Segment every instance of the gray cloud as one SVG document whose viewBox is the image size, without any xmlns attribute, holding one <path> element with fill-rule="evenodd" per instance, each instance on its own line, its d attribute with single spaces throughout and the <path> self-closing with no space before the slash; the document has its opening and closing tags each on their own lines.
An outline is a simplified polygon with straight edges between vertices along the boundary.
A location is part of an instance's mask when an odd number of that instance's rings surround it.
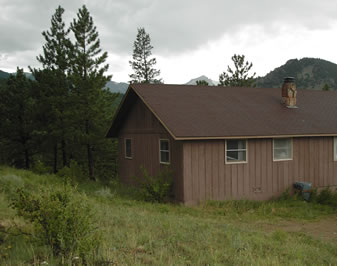
<svg viewBox="0 0 337 266">
<path fill-rule="evenodd" d="M 255 1 L 247 0 L 238 0 L 234 2 L 227 0 L 211 0 L 207 1 L 199 0 L 172 0 L 168 1 L 148 0 L 128 0 L 70 1 L 60 0 L 60 5 L 66 9 L 65 18 L 68 25 L 82 4 L 86 4 L 92 16 L 100 34 L 103 49 L 116 54 L 126 55 L 132 53 L 132 45 L 136 35 L 138 27 L 144 27 L 150 34 L 155 53 L 165 55 L 175 55 L 196 49 L 210 42 L 218 39 L 226 35 L 230 36 L 246 26 L 253 25 L 258 25 L 271 36 L 278 34 L 281 26 L 290 28 L 302 27 L 310 29 L 322 29 L 329 28 L 336 19 L 337 1 L 285 0 L 281 1 L 259 0 Z M 0 0 L 0 34 L 1 38 L 0 51 L 2 55 L 40 49 L 44 43 L 41 32 L 50 28 L 50 17 L 57 6 L 54 2 L 43 0 Z"/>
</svg>

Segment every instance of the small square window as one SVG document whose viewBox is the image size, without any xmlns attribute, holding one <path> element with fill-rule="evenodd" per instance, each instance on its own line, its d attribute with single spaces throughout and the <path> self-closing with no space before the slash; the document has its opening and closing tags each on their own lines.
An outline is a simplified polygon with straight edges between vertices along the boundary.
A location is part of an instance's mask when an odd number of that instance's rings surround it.
<svg viewBox="0 0 337 266">
<path fill-rule="evenodd" d="M 125 158 L 130 159 L 132 159 L 132 140 L 130 139 L 125 139 Z"/>
<path fill-rule="evenodd" d="M 292 139 L 290 138 L 280 138 L 276 139 L 273 139 L 273 157 L 274 161 L 285 160 L 292 160 Z"/>
<path fill-rule="evenodd" d="M 165 139 L 160 139 L 159 148 L 160 163 L 165 164 L 170 164 L 170 153 L 169 140 Z"/>
<path fill-rule="evenodd" d="M 245 140 L 238 140 L 232 139 L 234 140 L 227 140 L 226 143 L 226 163 L 243 163 L 247 162 L 247 141 Z"/>
</svg>

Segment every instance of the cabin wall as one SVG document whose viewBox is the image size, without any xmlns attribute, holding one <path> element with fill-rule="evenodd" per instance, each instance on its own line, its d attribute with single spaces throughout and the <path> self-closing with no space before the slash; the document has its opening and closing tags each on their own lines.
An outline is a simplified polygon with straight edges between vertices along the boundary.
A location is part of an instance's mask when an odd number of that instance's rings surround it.
<svg viewBox="0 0 337 266">
<path fill-rule="evenodd" d="M 165 165 L 159 163 L 159 139 L 169 139 L 170 145 L 170 168 L 173 172 L 174 191 L 175 197 L 178 201 L 183 201 L 182 172 L 182 141 L 175 141 L 152 113 L 140 99 L 137 100 L 131 109 L 119 133 L 119 175 L 122 182 L 129 184 L 136 184 L 135 177 L 141 177 L 142 175 L 140 169 L 141 165 L 145 167 L 150 175 L 156 175 Z M 125 158 L 125 146 L 124 142 L 125 138 L 132 138 L 132 159 Z"/>
<path fill-rule="evenodd" d="M 278 196 L 297 181 L 311 182 L 315 188 L 319 188 L 329 186 L 337 186 L 337 162 L 333 158 L 333 137 L 303 137 L 299 138 L 293 138 L 293 160 L 273 162 L 273 143 L 272 139 L 248 139 L 248 162 L 237 164 L 225 164 L 225 140 L 185 141 L 183 145 L 183 153 L 184 201 L 187 204 L 194 204 L 204 200 L 246 199 L 257 200 L 262 200 L 269 199 L 274 196 Z"/>
</svg>

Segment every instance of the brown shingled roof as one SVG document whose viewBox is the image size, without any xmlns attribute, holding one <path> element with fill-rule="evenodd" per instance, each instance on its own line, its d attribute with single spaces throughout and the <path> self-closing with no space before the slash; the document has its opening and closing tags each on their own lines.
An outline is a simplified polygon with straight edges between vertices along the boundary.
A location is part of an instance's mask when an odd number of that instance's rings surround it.
<svg viewBox="0 0 337 266">
<path fill-rule="evenodd" d="M 127 105 L 131 104 L 135 97 L 140 97 L 175 139 L 246 137 L 281 136 L 322 135 L 337 135 L 337 92 L 302 90 L 298 90 L 297 97 L 297 108 L 288 108 L 281 104 L 281 89 L 269 88 L 249 88 L 209 86 L 146 84 L 131 84 L 123 104 L 115 118 L 112 126 L 108 133 L 107 137 L 117 137 L 118 129 L 123 120 L 126 113 Z"/>
</svg>

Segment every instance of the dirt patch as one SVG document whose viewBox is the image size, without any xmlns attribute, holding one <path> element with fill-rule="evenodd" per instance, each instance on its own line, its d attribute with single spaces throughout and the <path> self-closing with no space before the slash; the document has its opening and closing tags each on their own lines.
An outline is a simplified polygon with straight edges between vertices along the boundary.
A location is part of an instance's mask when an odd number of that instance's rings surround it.
<svg viewBox="0 0 337 266">
<path fill-rule="evenodd" d="M 269 232 L 277 230 L 282 230 L 288 232 L 298 232 L 303 233 L 316 238 L 326 241 L 332 241 L 337 243 L 337 215 L 333 215 L 321 219 L 318 221 L 311 221 L 313 222 L 308 221 L 304 222 L 294 221 L 282 221 L 276 224 L 263 224 L 265 231 Z"/>
</svg>

